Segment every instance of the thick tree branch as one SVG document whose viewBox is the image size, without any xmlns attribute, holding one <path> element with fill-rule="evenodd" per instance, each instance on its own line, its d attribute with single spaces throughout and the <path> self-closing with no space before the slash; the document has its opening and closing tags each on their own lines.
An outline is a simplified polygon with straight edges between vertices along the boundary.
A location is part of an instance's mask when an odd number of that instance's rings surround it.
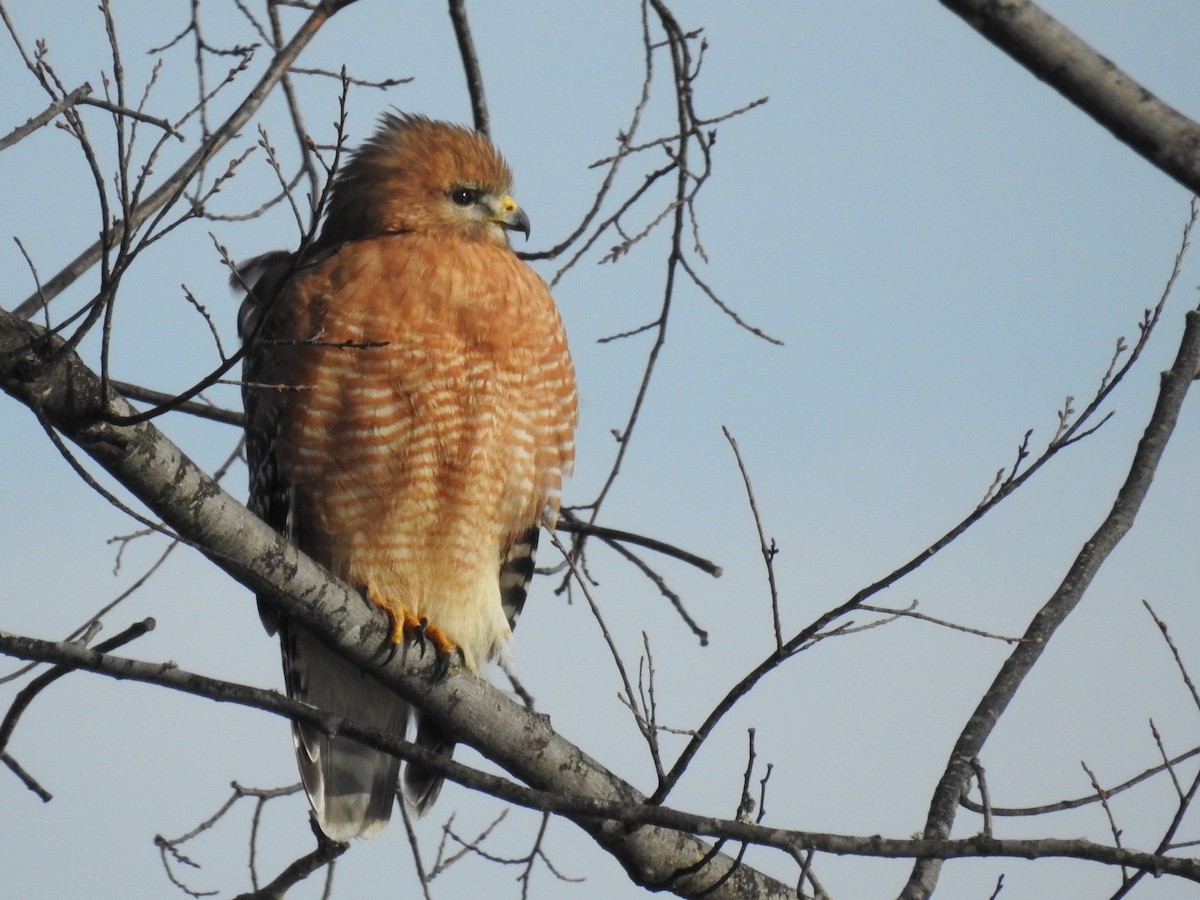
<svg viewBox="0 0 1200 900">
<path fill-rule="evenodd" d="M 941 0 L 942 4 L 956 13 L 986 38 L 1110 131 L 1114 136 L 1193 193 L 1200 193 L 1200 125 L 1166 104 L 1030 0 Z"/>
<path fill-rule="evenodd" d="M 0 388 L 24 404 L 86 452 L 128 490 L 232 577 L 253 591 L 270 594 L 284 613 L 321 635 L 343 655 L 372 672 L 399 695 L 437 717 L 454 737 L 471 745 L 530 786 L 543 791 L 635 804 L 645 801 L 639 792 L 554 732 L 546 719 L 527 711 L 487 683 L 466 673 L 432 682 L 433 655 L 400 654 L 384 665 L 375 651 L 384 644 L 386 625 L 355 591 L 333 577 L 246 510 L 149 422 L 117 427 L 98 418 L 102 403 L 99 378 L 72 353 L 63 353 L 61 340 L 7 312 L 0 311 Z M 717 852 L 695 836 L 654 825 L 631 829 L 611 820 L 574 815 L 572 819 L 620 861 L 633 881 L 643 885 L 668 889 L 680 896 L 794 898 L 795 890 Z M 122 398 L 110 394 L 107 407 L 118 415 L 131 411 Z"/>
</svg>

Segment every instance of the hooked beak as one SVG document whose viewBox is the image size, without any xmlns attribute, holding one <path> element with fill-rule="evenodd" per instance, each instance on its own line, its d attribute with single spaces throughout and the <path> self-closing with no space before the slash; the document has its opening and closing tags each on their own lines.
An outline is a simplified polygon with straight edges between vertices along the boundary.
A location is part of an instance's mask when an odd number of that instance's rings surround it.
<svg viewBox="0 0 1200 900">
<path fill-rule="evenodd" d="M 507 230 L 522 232 L 528 241 L 530 231 L 530 221 L 526 214 L 511 197 L 505 196 L 500 204 L 500 210 L 493 220 Z"/>
</svg>

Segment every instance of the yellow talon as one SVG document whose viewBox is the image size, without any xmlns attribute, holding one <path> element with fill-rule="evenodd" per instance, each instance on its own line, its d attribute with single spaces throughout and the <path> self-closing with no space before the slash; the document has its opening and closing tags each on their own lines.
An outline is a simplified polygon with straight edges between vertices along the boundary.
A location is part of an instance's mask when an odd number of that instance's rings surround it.
<svg viewBox="0 0 1200 900">
<path fill-rule="evenodd" d="M 439 656 L 449 657 L 457 651 L 457 646 L 444 632 L 425 617 L 419 618 L 407 609 L 403 609 L 398 613 L 393 605 L 381 600 L 371 589 L 366 592 L 368 601 L 383 610 L 389 618 L 389 642 L 395 645 L 399 645 L 410 639 L 422 645 L 427 641 L 431 643 Z"/>
</svg>

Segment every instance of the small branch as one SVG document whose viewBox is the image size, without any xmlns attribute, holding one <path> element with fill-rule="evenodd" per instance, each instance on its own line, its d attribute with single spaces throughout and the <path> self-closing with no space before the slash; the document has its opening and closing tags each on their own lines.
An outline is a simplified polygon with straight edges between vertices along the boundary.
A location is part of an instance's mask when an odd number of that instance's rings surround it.
<svg viewBox="0 0 1200 900">
<path fill-rule="evenodd" d="M 74 668 L 68 665 L 56 665 L 35 678 L 18 692 L 0 725 L 0 760 L 33 792 L 44 802 L 52 800 L 52 795 L 46 790 L 13 758 L 5 750 L 21 716 L 40 692 Z M 155 628 L 155 619 L 147 618 L 99 645 L 96 652 L 105 652 L 115 649 L 140 637 Z M 84 646 L 99 628 L 87 631 L 79 640 L 79 645 Z"/>
<path fill-rule="evenodd" d="M 889 616 L 910 618 L 931 623 L 939 626 L 989 639 L 1012 644 L 1023 642 L 1028 639 L 1020 636 L 1003 635 L 970 627 L 915 611 L 915 599 L 908 609 L 897 609 L 866 604 L 861 604 L 857 607 L 865 611 L 874 612 Z"/>
<path fill-rule="evenodd" d="M 993 816 L 1002 817 L 1026 817 L 1049 814 L 1078 808 L 1099 802 L 1100 797 L 1094 793 L 1082 797 L 1031 807 L 993 807 L 991 811 Z M 1174 766 L 1200 755 L 1200 747 L 1196 747 L 1146 770 L 1118 785 L 1105 789 L 1109 798 L 1132 788 L 1154 776 L 1172 770 Z M 981 805 L 964 796 L 961 801 L 962 807 L 976 814 L 984 811 Z"/>
<path fill-rule="evenodd" d="M 98 98 L 84 97 L 79 101 L 81 105 L 93 106 L 113 113 L 120 116 L 145 122 L 154 125 L 181 142 L 186 140 L 184 135 L 180 132 L 167 120 L 149 115 L 139 110 L 118 105 Z"/>
<path fill-rule="evenodd" d="M 660 592 L 671 604 L 677 614 L 697 638 L 701 646 L 708 646 L 709 638 L 708 632 L 698 624 L 685 607 L 682 598 L 668 586 L 664 578 L 637 555 L 621 544 L 604 538 L 599 538 L 607 545 L 637 568 L 657 587 Z"/>
<path fill-rule="evenodd" d="M 111 424 L 121 426 L 137 425 L 154 419 L 168 412 L 182 409 L 189 404 L 194 408 L 203 405 L 191 403 L 192 399 L 211 387 L 222 382 L 223 376 L 236 367 L 242 360 L 246 345 L 242 345 L 204 378 L 178 394 L 174 395 L 160 395 L 166 398 L 151 408 L 143 411 L 120 414 L 109 414 L 108 418 Z"/>
<path fill-rule="evenodd" d="M 431 877 L 426 872 L 425 865 L 421 855 L 418 838 L 413 823 L 413 817 L 416 813 L 410 813 L 408 806 L 405 802 L 399 802 L 399 810 L 404 828 L 409 842 L 415 875 L 420 886 L 424 900 L 434 900 L 428 886 Z"/>
<path fill-rule="evenodd" d="M 561 532 L 593 536 L 608 542 L 634 544 L 682 561 L 714 577 L 720 577 L 723 571 L 721 566 L 690 552 L 655 538 L 623 530 L 611 528 L 579 519 L 571 510 L 563 510 L 556 525 L 556 530 Z"/>
<path fill-rule="evenodd" d="M 212 317 L 207 308 L 188 288 L 185 283 L 180 286 L 189 304 L 201 315 L 209 329 L 219 356 L 222 360 L 227 357 L 221 340 L 219 331 Z"/>
<path fill-rule="evenodd" d="M 593 597 L 587 579 L 579 569 L 571 553 L 555 534 L 551 532 L 550 537 L 552 543 L 561 554 L 572 576 L 582 592 L 594 619 L 597 623 L 621 681 L 630 708 L 635 714 L 635 720 L 649 746 L 652 755 L 657 752 L 656 735 L 642 717 L 636 714 L 635 694 L 623 660 L 596 601 Z"/>
<path fill-rule="evenodd" d="M 45 803 L 51 802 L 53 795 L 39 784 L 19 763 L 6 752 L 0 753 L 0 759 L 5 765 L 25 786 Z"/>
<path fill-rule="evenodd" d="M 1178 799 L 1183 800 L 1185 796 L 1173 763 L 1167 753 L 1160 733 L 1152 718 L 1148 720 L 1151 733 L 1162 760 L 1161 769 L 1165 769 L 1169 775 L 1175 790 Z"/>
<path fill-rule="evenodd" d="M 757 757 L 755 746 L 756 729 L 752 727 L 747 729 L 748 746 L 746 767 L 744 771 L 741 792 L 741 796 L 736 817 L 740 821 L 751 821 L 758 807 L 750 791 L 755 762 Z"/>
<path fill-rule="evenodd" d="M 448 0 L 449 13 L 454 30 L 465 75 L 470 99 L 475 130 L 485 136 L 490 136 L 490 125 L 482 73 L 470 29 L 464 0 Z"/>
<path fill-rule="evenodd" d="M 491 862 L 504 863 L 511 862 L 506 858 L 484 851 L 483 845 L 493 832 L 507 817 L 508 810 L 503 810 L 473 838 L 464 838 L 453 830 L 453 815 L 443 828 L 443 842 L 439 849 L 438 858 L 431 872 L 431 878 L 448 870 L 467 856 L 474 855 Z M 447 855 L 445 851 L 449 842 L 457 844 L 460 849 Z"/>
<path fill-rule="evenodd" d="M 722 312 L 733 320 L 738 326 L 765 341 L 777 346 L 782 346 L 784 342 L 780 339 L 771 336 L 761 329 L 746 322 L 738 313 L 722 300 L 716 293 L 699 275 L 684 257 L 680 263 L 693 282 Z"/>
<path fill-rule="evenodd" d="M 313 75 L 341 80 L 350 85 L 357 87 L 364 87 L 382 90 L 386 90 L 399 85 L 408 84 L 414 81 L 413 76 L 378 79 L 367 79 L 349 76 L 344 68 L 338 71 L 292 66 L 289 72 L 293 74 Z"/>
<path fill-rule="evenodd" d="M 261 814 L 265 804 L 276 798 L 297 794 L 302 788 L 300 784 L 277 788 L 254 788 L 244 787 L 234 780 L 231 784 L 232 792 L 216 812 L 187 833 L 175 838 L 167 838 L 160 834 L 155 836 L 154 843 L 159 848 L 162 864 L 169 880 L 190 896 L 207 896 L 217 892 L 205 892 L 189 887 L 175 872 L 171 864 L 172 860 L 182 866 L 197 869 L 202 867 L 180 850 L 185 844 L 214 829 L 241 800 L 251 798 L 255 800 L 250 839 L 250 873 L 253 890 L 258 891 L 259 884 L 255 857 Z"/>
<path fill-rule="evenodd" d="M 1093 789 L 1098 797 L 1108 822 L 1115 846 L 1121 847 L 1121 837 L 1122 831 L 1117 825 L 1113 811 L 1108 802 L 1107 792 L 1101 787 L 1097 778 L 1094 773 L 1085 762 L 1081 761 L 1081 766 L 1087 774 Z M 1128 882 L 1129 874 L 1122 866 L 1122 882 Z"/>
<path fill-rule="evenodd" d="M 761 555 L 765 565 L 767 575 L 776 647 L 778 652 L 783 652 L 783 636 L 780 615 L 778 587 L 775 579 L 774 562 L 778 549 L 774 538 L 767 542 L 748 471 L 741 456 L 739 446 L 727 427 L 722 426 L 722 431 L 734 454 L 743 482 L 759 541 Z"/>
<path fill-rule="evenodd" d="M 1200 710 L 1200 694 L 1185 665 L 1178 649 L 1168 630 L 1166 623 L 1158 616 L 1148 602 L 1143 599 L 1143 605 L 1158 628 L 1171 653 L 1182 678 L 1193 700 L 1194 705 Z"/>
<path fill-rule="evenodd" d="M 991 837 L 993 833 L 991 802 L 987 785 L 984 767 L 977 758 L 972 761 L 972 767 L 980 794 L 980 804 L 983 814 L 983 827 L 982 832 L 986 837 Z"/>
<path fill-rule="evenodd" d="M 244 427 L 245 421 L 244 416 L 241 412 L 214 406 L 208 403 L 190 400 L 180 401 L 178 395 L 168 393 L 117 380 L 110 380 L 109 384 L 116 391 L 129 399 L 147 402 L 158 405 L 165 411 L 174 411 L 187 413 L 202 418 L 240 428 Z"/>
<path fill-rule="evenodd" d="M 639 664 L 639 673 L 638 684 L 640 704 L 640 710 L 634 705 L 633 698 L 629 698 L 629 707 L 638 717 L 649 742 L 649 747 L 657 778 L 661 779 L 665 776 L 658 739 L 659 725 L 655 689 L 656 671 L 654 666 L 649 634 L 644 630 L 642 634 L 644 653 L 643 659 Z"/>
<path fill-rule="evenodd" d="M 31 118 L 0 139 L 0 152 L 15 144 L 46 124 L 63 112 L 82 102 L 92 90 L 90 84 L 85 83 L 51 104 L 39 114 Z"/>
<path fill-rule="evenodd" d="M 350 844 L 330 840 L 314 828 L 318 838 L 318 845 L 312 852 L 294 861 L 288 866 L 272 881 L 258 890 L 238 895 L 234 900 L 276 900 L 283 897 L 286 891 L 322 868 L 330 864 L 349 849 Z"/>
</svg>

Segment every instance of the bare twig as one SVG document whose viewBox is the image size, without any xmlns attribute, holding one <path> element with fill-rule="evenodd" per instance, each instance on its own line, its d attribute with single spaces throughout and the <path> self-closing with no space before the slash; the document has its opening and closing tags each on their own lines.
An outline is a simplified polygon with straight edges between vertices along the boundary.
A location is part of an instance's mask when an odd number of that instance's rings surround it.
<svg viewBox="0 0 1200 900">
<path fill-rule="evenodd" d="M 167 120 L 149 115 L 137 109 L 133 109 L 96 98 L 85 96 L 78 101 L 82 105 L 91 106 L 109 111 L 118 116 L 148 123 L 154 125 L 181 142 L 185 141 L 185 136 L 180 132 Z"/>
<path fill-rule="evenodd" d="M 722 426 L 722 431 L 734 454 L 743 482 L 759 542 L 760 552 L 766 569 L 772 615 L 773 629 L 777 651 L 783 652 L 783 635 L 780 616 L 778 587 L 775 579 L 774 560 L 779 551 L 774 538 L 767 542 L 751 481 L 740 452 L 739 446 L 727 427 Z"/>
<path fill-rule="evenodd" d="M 272 881 L 258 890 L 238 895 L 234 900 L 276 900 L 284 895 L 286 891 L 326 866 L 331 866 L 333 862 L 349 849 L 350 844 L 333 841 L 327 838 L 314 825 L 314 833 L 317 838 L 317 847 L 308 854 L 292 862 Z"/>
<path fill-rule="evenodd" d="M 1143 599 L 1143 604 L 1159 630 L 1170 651 L 1183 680 L 1193 700 L 1194 705 L 1200 710 L 1200 694 L 1187 669 L 1176 645 L 1169 632 L 1167 625 L 1156 613 L 1149 603 Z"/>
<path fill-rule="evenodd" d="M 677 614 L 697 638 L 701 646 L 708 646 L 709 638 L 708 632 L 699 625 L 687 610 L 681 597 L 667 585 L 666 580 L 637 555 L 621 544 L 609 539 L 601 538 L 604 543 L 611 547 L 614 551 L 637 567 L 659 590 L 662 595 L 670 602 Z"/>
<path fill-rule="evenodd" d="M 1166 752 L 1166 750 L 1160 733 L 1152 718 L 1149 722 L 1151 733 L 1162 760 L 1162 767 L 1169 775 L 1178 799 L 1182 800 L 1185 795 L 1175 770 L 1175 765 Z"/>
<path fill-rule="evenodd" d="M 1122 831 L 1117 825 L 1113 811 L 1108 802 L 1107 792 L 1101 787 L 1097 778 L 1094 773 L 1085 762 L 1081 760 L 1081 765 L 1088 776 L 1093 789 L 1098 797 L 1102 808 L 1109 824 L 1110 830 L 1113 836 L 1115 846 L 1120 847 Z M 1128 881 L 1129 874 L 1122 866 L 1122 881 Z"/>
<path fill-rule="evenodd" d="M 345 67 L 337 71 L 294 66 L 289 70 L 293 74 L 311 75 L 341 80 L 352 86 L 384 90 L 397 86 L 413 82 L 414 78 L 410 76 L 379 79 L 369 79 L 347 75 Z"/>
<path fill-rule="evenodd" d="M 1080 797 L 1032 807 L 993 807 L 991 811 L 993 816 L 1004 817 L 1024 817 L 1048 814 L 1074 809 L 1099 802 L 1099 796 L 1093 793 Z M 1162 764 L 1154 766 L 1119 784 L 1105 789 L 1108 796 L 1112 797 L 1122 792 L 1130 789 L 1159 774 L 1200 755 L 1200 747 L 1195 747 L 1166 761 Z M 960 802 L 964 808 L 976 813 L 982 813 L 984 807 L 964 796 Z"/>
<path fill-rule="evenodd" d="M 429 887 L 430 876 L 426 871 L 425 865 L 421 855 L 418 838 L 414 826 L 412 816 L 406 803 L 401 801 L 399 805 L 401 817 L 409 843 L 413 863 L 414 873 L 420 886 L 424 900 L 433 900 Z"/>
<path fill-rule="evenodd" d="M 779 346 L 783 345 L 783 341 L 768 334 L 761 329 L 746 322 L 739 314 L 720 298 L 704 279 L 702 279 L 685 257 L 681 261 L 681 265 L 693 282 L 723 313 L 729 317 L 741 328 L 769 343 Z"/>
<path fill-rule="evenodd" d="M 639 664 L 638 689 L 641 709 L 634 705 L 632 697 L 628 698 L 630 708 L 645 726 L 645 732 L 649 739 L 649 745 L 656 776 L 660 779 L 665 776 L 658 739 L 659 726 L 655 683 L 656 675 L 650 641 L 649 634 L 643 630 L 642 636 L 643 640 L 644 655 Z"/>
<path fill-rule="evenodd" d="M 475 130 L 486 137 L 490 134 L 490 124 L 483 77 L 470 29 L 464 0 L 448 0 L 449 15 L 453 26 L 466 79 Z"/>
<path fill-rule="evenodd" d="M 550 533 L 550 538 L 553 545 L 559 550 L 587 603 L 594 619 L 599 627 L 624 689 L 627 706 L 636 711 L 635 694 L 622 657 L 593 596 L 588 581 L 579 569 L 576 561 L 570 552 L 554 533 Z M 656 751 L 656 743 L 657 737 L 642 717 L 635 715 L 635 720 L 653 755 Z"/>
<path fill-rule="evenodd" d="M 714 577 L 720 577 L 722 573 L 721 566 L 690 552 L 661 540 L 621 529 L 616 529 L 579 519 L 572 510 L 563 509 L 556 526 L 556 531 L 594 536 L 601 540 L 614 544 L 625 543 L 638 545 L 689 564 Z"/>
<path fill-rule="evenodd" d="M 92 89 L 90 84 L 86 83 L 57 100 L 53 101 L 45 110 L 28 120 L 0 139 L 0 151 L 12 146 L 49 122 L 66 110 L 83 101 Z"/>
<path fill-rule="evenodd" d="M 987 786 L 985 770 L 981 762 L 977 758 L 972 761 L 972 767 L 980 794 L 980 803 L 983 813 L 983 834 L 990 837 L 993 833 L 992 820 L 992 811 L 989 793 Z"/>
<path fill-rule="evenodd" d="M 198 870 L 202 866 L 185 854 L 181 848 L 190 841 L 214 829 L 241 800 L 252 797 L 255 803 L 250 845 L 250 870 L 254 891 L 259 890 L 255 853 L 257 842 L 257 833 L 262 810 L 266 803 L 278 798 L 295 794 L 301 790 L 301 784 L 296 784 L 278 788 L 259 788 L 245 787 L 236 782 L 231 783 L 232 793 L 213 814 L 186 833 L 176 838 L 166 838 L 160 834 L 155 836 L 154 843 L 159 848 L 162 864 L 170 881 L 190 896 L 208 896 L 216 892 L 198 890 L 185 883 L 181 877 L 177 876 L 171 864 L 172 860 L 183 866 Z"/>
<path fill-rule="evenodd" d="M 0 752 L 0 760 L 25 786 L 29 790 L 45 803 L 51 802 L 53 795 L 48 791 L 7 752 Z"/>
<path fill-rule="evenodd" d="M 898 617 L 912 618 L 950 629 L 960 631 L 989 639 L 1012 644 L 1024 641 L 1026 638 L 1019 636 L 1003 635 L 963 625 L 915 611 L 916 600 L 907 609 L 898 609 L 867 604 L 860 604 L 858 608 L 867 611 Z"/>
<path fill-rule="evenodd" d="M 178 396 L 122 381 L 114 380 L 109 383 L 113 389 L 130 399 L 151 403 L 162 409 L 187 413 L 202 418 L 225 424 L 241 427 L 245 424 L 242 412 L 214 406 L 208 403 L 189 400 L 179 401 Z"/>
</svg>

